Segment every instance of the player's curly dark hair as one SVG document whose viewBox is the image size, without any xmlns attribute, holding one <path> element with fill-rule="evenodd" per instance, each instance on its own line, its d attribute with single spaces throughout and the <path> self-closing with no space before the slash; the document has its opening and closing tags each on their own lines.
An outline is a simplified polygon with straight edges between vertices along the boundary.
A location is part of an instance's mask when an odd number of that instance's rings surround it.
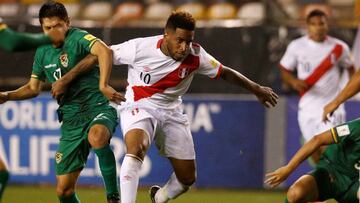
<svg viewBox="0 0 360 203">
<path fill-rule="evenodd" d="M 325 12 L 319 9 L 315 9 L 313 10 L 308 14 L 306 18 L 306 22 L 308 23 L 311 18 L 316 16 L 321 17 L 325 17 L 327 20 L 327 16 Z"/>
<path fill-rule="evenodd" d="M 194 31 L 195 27 L 195 20 L 191 14 L 187 12 L 179 11 L 175 12 L 175 10 L 169 17 L 166 24 L 165 28 L 168 29 L 176 30 L 176 28 L 179 28 L 191 31 Z"/>
<path fill-rule="evenodd" d="M 41 25 L 44 17 L 45 18 L 57 17 L 67 22 L 69 21 L 69 19 L 67 11 L 65 7 L 62 3 L 54 1 L 48 1 L 41 6 L 39 13 L 39 20 Z"/>
</svg>

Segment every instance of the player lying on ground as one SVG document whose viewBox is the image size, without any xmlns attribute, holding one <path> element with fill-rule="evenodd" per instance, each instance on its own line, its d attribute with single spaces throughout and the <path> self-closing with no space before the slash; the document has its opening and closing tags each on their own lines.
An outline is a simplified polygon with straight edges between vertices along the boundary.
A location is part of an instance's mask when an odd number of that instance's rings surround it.
<svg viewBox="0 0 360 203">
<path fill-rule="evenodd" d="M 315 169 L 299 178 L 289 189 L 287 193 L 287 198 L 285 202 L 296 203 L 322 201 L 333 198 L 342 203 L 358 203 L 357 192 L 359 185 L 359 172 L 356 167 L 359 163 L 360 155 L 360 119 L 357 119 L 338 126 L 315 136 L 308 142 L 299 149 L 286 166 L 280 168 L 273 172 L 266 174 L 267 178 L 265 182 L 272 187 L 278 186 L 281 182 L 285 181 L 288 177 L 301 163 L 322 146 L 327 146 L 327 147 Z"/>
</svg>

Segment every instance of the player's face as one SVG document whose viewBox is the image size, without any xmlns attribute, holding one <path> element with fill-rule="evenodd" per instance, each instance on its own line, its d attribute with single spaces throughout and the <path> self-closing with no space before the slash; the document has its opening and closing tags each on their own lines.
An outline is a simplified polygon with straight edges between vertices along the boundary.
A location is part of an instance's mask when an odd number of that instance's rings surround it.
<svg viewBox="0 0 360 203">
<path fill-rule="evenodd" d="M 179 61 L 186 57 L 189 52 L 190 48 L 190 46 L 194 38 L 194 31 L 190 31 L 185 29 L 177 28 L 175 31 L 171 30 L 166 32 L 165 36 L 168 53 L 174 60 Z"/>
<path fill-rule="evenodd" d="M 67 21 L 65 21 L 57 17 L 51 17 L 49 18 L 43 18 L 42 21 L 42 28 L 44 33 L 50 35 L 51 35 L 55 32 L 59 33 L 65 36 L 69 28 L 69 22 Z M 64 39 L 63 39 L 59 41 L 54 41 L 53 43 L 55 47 L 58 47 L 62 45 L 64 41 Z"/>
<path fill-rule="evenodd" d="M 324 41 L 326 37 L 328 31 L 328 27 L 327 20 L 324 16 L 315 16 L 313 17 L 312 17 L 308 20 L 307 25 L 308 33 L 311 39 L 318 42 Z"/>
</svg>

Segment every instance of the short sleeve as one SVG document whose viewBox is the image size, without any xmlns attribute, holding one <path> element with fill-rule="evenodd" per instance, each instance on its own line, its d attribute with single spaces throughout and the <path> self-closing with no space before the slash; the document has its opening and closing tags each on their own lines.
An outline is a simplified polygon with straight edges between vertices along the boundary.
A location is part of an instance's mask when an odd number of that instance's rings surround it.
<svg viewBox="0 0 360 203">
<path fill-rule="evenodd" d="M 331 128 L 332 137 L 333 137 L 335 143 L 339 143 L 343 141 L 344 139 L 351 140 L 358 142 L 360 141 L 360 119 L 356 119 L 340 125 L 339 125 L 333 128 Z"/>
<path fill-rule="evenodd" d="M 94 42 L 99 41 L 99 39 L 91 34 L 87 33 L 86 31 L 82 31 L 80 35 L 82 35 L 78 41 L 78 42 L 81 46 L 82 48 L 86 50 L 86 52 L 90 53 L 92 46 L 96 43 Z"/>
<path fill-rule="evenodd" d="M 42 58 L 41 50 L 40 52 L 38 48 L 37 50 L 34 59 L 32 70 L 31 78 L 34 78 L 43 81 L 45 81 L 46 77 L 45 73 L 43 69 L 43 66 L 41 62 L 41 56 Z"/>
<path fill-rule="evenodd" d="M 344 43 L 342 44 L 343 48 L 343 52 L 339 60 L 339 63 L 340 67 L 347 69 L 354 68 L 354 63 L 352 58 L 351 55 L 349 47 Z"/>
<path fill-rule="evenodd" d="M 198 48 L 200 48 L 199 55 L 200 59 L 200 63 L 198 73 L 209 77 L 215 79 L 220 77 L 221 70 L 222 68 L 222 64 L 209 54 L 201 47 Z"/>
<path fill-rule="evenodd" d="M 290 71 L 294 71 L 297 66 L 297 59 L 295 51 L 296 51 L 295 46 L 293 42 L 291 42 L 288 46 L 285 53 L 281 59 L 280 62 L 280 67 L 286 70 Z"/>
<path fill-rule="evenodd" d="M 115 45 L 113 45 L 110 47 L 113 51 L 113 61 L 114 65 L 131 64 L 133 64 L 135 59 L 136 47 L 136 45 L 135 40 L 130 40 L 123 43 Z"/>
</svg>

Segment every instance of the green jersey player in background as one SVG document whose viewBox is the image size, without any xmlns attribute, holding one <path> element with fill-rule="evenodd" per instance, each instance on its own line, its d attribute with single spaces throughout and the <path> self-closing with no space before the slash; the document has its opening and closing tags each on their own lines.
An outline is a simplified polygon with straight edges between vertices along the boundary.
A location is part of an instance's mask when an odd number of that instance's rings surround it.
<svg viewBox="0 0 360 203">
<path fill-rule="evenodd" d="M 53 42 L 63 41 L 65 36 L 64 33 L 58 32 L 57 30 L 53 30 L 47 34 L 43 34 L 23 33 L 14 31 L 5 24 L 0 17 L 0 47 L 7 52 L 26 51 L 37 48 L 39 46 L 47 44 L 51 44 Z M 5 163 L 0 156 L 0 202 L 1 200 L 9 178 L 9 172 L 6 167 Z"/>
<path fill-rule="evenodd" d="M 99 67 L 83 74 L 70 84 L 67 92 L 58 99 L 59 106 L 58 111 L 59 121 L 62 122 L 60 143 L 55 156 L 56 165 L 57 195 L 61 203 L 76 203 L 80 202 L 75 192 L 76 183 L 81 171 L 85 165 L 90 149 L 93 149 L 99 160 L 99 164 L 106 190 L 108 202 L 120 202 L 116 173 L 116 164 L 114 155 L 109 145 L 110 140 L 117 124 L 116 110 L 109 105 L 109 100 L 118 103 L 124 99 L 122 95 L 114 90 L 108 83 L 112 60 L 112 52 L 102 41 L 85 31 L 69 27 L 70 21 L 64 5 L 57 2 L 51 1 L 42 5 L 39 14 L 40 23 L 45 34 L 55 29 L 67 35 L 64 41 L 55 42 L 51 45 L 45 45 L 38 48 L 35 55 L 32 73 L 29 82 L 16 90 L 0 93 L 0 104 L 10 100 L 22 100 L 36 97 L 41 91 L 42 83 L 46 80 L 52 84 L 64 75 L 89 54 L 97 55 Z"/>
</svg>

